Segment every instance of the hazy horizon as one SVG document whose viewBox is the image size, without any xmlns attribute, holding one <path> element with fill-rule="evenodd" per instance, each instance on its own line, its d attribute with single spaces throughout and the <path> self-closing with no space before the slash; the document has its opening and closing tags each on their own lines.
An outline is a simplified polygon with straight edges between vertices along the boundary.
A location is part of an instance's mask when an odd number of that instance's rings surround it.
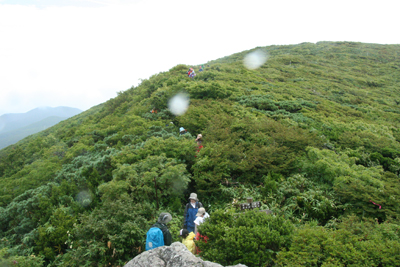
<svg viewBox="0 0 400 267">
<path fill-rule="evenodd" d="M 171 1 L 85 0 L 0 0 L 0 31 L 2 35 L 0 46 L 0 115 L 7 113 L 23 113 L 40 106 L 66 106 L 86 110 L 117 96 L 117 92 L 126 90 L 157 73 L 167 71 L 178 64 L 197 65 L 239 52 L 261 46 L 298 44 L 303 42 L 340 41 L 386 44 L 400 44 L 400 37 L 397 33 L 396 1 L 380 1 L 378 5 L 360 1 L 284 1 L 276 2 L 258 1 L 236 2 L 224 0 L 219 2 L 206 0 L 194 3 L 180 0 Z"/>
</svg>

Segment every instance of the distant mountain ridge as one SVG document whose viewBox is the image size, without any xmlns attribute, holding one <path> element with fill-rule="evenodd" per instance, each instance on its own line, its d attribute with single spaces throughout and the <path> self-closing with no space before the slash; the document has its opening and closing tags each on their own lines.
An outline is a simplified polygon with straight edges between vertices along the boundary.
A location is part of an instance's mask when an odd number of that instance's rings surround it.
<svg viewBox="0 0 400 267">
<path fill-rule="evenodd" d="M 56 108 L 46 107 L 36 108 L 25 113 L 14 113 L 4 114 L 0 116 L 0 149 L 1 149 L 15 143 L 24 138 L 30 135 L 44 130 L 62 121 L 78 114 L 83 111 L 75 108 L 61 106 Z"/>
<path fill-rule="evenodd" d="M 25 113 L 14 113 L 4 114 L 0 116 L 0 133 L 6 132 L 27 126 L 31 124 L 42 120 L 48 117 L 53 116 L 68 118 L 78 114 L 83 111 L 76 108 L 61 106 L 56 108 L 48 107 L 42 107 L 33 109 Z"/>
</svg>

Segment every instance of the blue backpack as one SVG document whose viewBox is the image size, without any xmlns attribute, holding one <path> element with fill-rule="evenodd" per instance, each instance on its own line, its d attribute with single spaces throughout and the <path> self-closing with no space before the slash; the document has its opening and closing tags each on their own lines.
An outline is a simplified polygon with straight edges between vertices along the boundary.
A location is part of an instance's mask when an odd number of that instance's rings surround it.
<svg viewBox="0 0 400 267">
<path fill-rule="evenodd" d="M 151 250 L 158 247 L 163 246 L 164 246 L 164 237 L 162 232 L 160 228 L 156 227 L 151 227 L 147 233 L 146 244 L 146 251 Z"/>
</svg>

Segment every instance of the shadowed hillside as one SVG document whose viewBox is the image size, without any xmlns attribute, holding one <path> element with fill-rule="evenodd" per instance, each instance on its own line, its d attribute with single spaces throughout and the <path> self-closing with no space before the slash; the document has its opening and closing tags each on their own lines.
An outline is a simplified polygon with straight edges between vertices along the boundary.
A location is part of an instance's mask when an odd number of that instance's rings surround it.
<svg viewBox="0 0 400 267">
<path fill-rule="evenodd" d="M 117 97 L 19 142 L 0 151 L 0 262 L 10 263 L 14 260 L 36 266 L 121 266 L 144 250 L 146 232 L 163 210 L 174 216 L 168 226 L 175 241 L 179 241 L 179 231 L 182 227 L 184 207 L 190 192 L 197 192 L 211 218 L 200 226 L 200 231 L 211 238 L 208 243 L 198 242 L 202 258 L 225 265 L 244 264 L 250 266 L 394 266 L 400 262 L 400 201 L 400 108 L 400 45 L 384 45 L 343 42 L 322 42 L 295 45 L 261 47 L 206 63 L 204 71 L 198 72 L 198 66 L 180 65 L 142 81 L 140 85 L 118 93 Z M 168 99 L 179 93 L 186 93 L 190 99 L 190 105 L 185 115 L 175 116 L 168 109 Z M 268 54 L 268 60 L 259 68 L 250 71 L 243 66 L 243 59 L 248 53 L 258 49 Z M 248 212 L 238 217 L 239 205 L 249 196 L 262 203 L 262 209 L 270 209 L 273 215 L 257 212 Z M 203 136 L 203 147 L 199 152 L 194 139 L 200 132 Z M 185 74 L 193 66 L 198 75 L 192 79 Z M 178 133 L 182 126 L 189 132 L 185 136 Z"/>
</svg>

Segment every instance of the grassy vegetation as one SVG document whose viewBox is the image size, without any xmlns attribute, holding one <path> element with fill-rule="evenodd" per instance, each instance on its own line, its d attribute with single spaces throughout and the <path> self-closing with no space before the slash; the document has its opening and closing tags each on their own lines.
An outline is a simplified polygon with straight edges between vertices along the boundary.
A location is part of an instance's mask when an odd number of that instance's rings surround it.
<svg viewBox="0 0 400 267">
<path fill-rule="evenodd" d="M 243 57 L 252 50 L 239 53 L 207 63 L 192 81 L 185 73 L 190 66 L 180 65 L 142 81 L 140 85 L 119 93 L 117 97 L 0 151 L 0 263 L 24 262 L 18 266 L 120 266 L 143 251 L 146 232 L 162 210 L 174 214 L 170 229 L 176 242 L 183 219 L 183 207 L 190 192 L 196 192 L 213 219 L 199 228 L 213 240 L 209 245 L 200 244 L 205 259 L 226 264 L 242 263 L 251 266 L 316 266 L 393 266 L 399 261 L 400 173 L 400 45 L 384 45 L 343 42 L 322 42 L 285 46 L 257 47 L 268 54 L 268 61 L 255 71 L 243 67 Z M 236 216 L 238 204 L 250 196 L 262 203 L 262 208 L 273 210 L 273 215 L 246 214 L 246 220 Z M 190 96 L 190 107 L 183 116 L 174 116 L 167 108 L 169 99 L 181 91 Z M 195 136 L 200 133 L 204 136 L 203 149 L 196 153 Z M 179 136 L 179 127 L 184 127 L 190 133 Z M 212 246 L 225 247 L 217 254 Z M 158 113 L 149 113 L 154 107 Z M 274 227 L 265 227 L 270 222 Z"/>
</svg>

